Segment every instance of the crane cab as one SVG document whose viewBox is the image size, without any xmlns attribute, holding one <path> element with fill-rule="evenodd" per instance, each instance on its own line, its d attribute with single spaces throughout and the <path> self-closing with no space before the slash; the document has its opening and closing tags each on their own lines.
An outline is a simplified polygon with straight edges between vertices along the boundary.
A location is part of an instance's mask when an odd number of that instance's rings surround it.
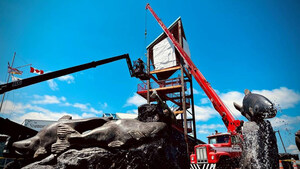
<svg viewBox="0 0 300 169">
<path fill-rule="evenodd" d="M 202 144 L 195 146 L 194 150 L 195 154 L 190 155 L 192 165 L 193 164 L 203 165 L 212 164 L 216 164 L 217 166 L 222 165 L 226 163 L 231 163 L 232 166 L 234 161 L 238 161 L 238 159 L 240 156 L 242 152 L 242 143 L 240 138 L 239 135 L 234 135 L 230 133 L 219 133 L 217 132 L 207 137 L 208 139 L 208 144 Z"/>
</svg>

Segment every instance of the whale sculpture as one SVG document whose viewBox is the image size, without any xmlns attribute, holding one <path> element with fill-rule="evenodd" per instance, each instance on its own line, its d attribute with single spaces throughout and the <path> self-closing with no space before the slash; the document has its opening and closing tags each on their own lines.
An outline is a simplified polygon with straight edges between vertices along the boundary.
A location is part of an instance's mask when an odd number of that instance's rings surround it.
<svg viewBox="0 0 300 169">
<path fill-rule="evenodd" d="M 165 132 L 168 126 L 166 123 L 171 120 L 169 116 L 165 118 L 157 118 L 151 122 L 143 121 L 143 118 L 135 119 L 130 119 L 112 120 L 112 118 L 102 117 L 104 118 L 93 118 L 74 120 L 73 121 L 71 116 L 65 115 L 56 122 L 45 127 L 35 136 L 25 140 L 14 142 L 12 146 L 17 154 L 21 156 L 37 159 L 52 154 L 59 154 L 70 148 L 100 147 L 109 148 L 129 146 L 133 146 L 140 141 L 147 140 L 159 136 Z M 148 105 L 148 109 L 139 108 L 139 117 L 144 115 L 150 117 L 149 111 L 153 114 L 162 114 L 162 109 L 158 106 L 145 104 Z M 145 105 L 141 106 L 145 108 Z"/>
<path fill-rule="evenodd" d="M 274 105 L 270 100 L 263 96 L 258 94 L 252 93 L 247 89 L 246 88 L 244 92 L 245 94 L 243 101 L 243 106 L 241 106 L 234 102 L 234 106 L 237 110 L 241 112 L 242 115 L 246 117 L 249 121 L 260 121 L 267 118 L 271 118 L 276 116 L 277 111 Z"/>
<path fill-rule="evenodd" d="M 76 134 L 72 135 L 72 133 L 69 137 L 65 138 L 70 142 L 70 146 L 81 147 L 91 147 L 95 146 L 100 147 L 108 147 L 112 148 L 117 147 L 122 147 L 132 145 L 130 146 L 137 144 L 138 140 L 143 142 L 143 140 L 153 138 L 162 134 L 163 134 L 167 126 L 166 123 L 160 122 L 143 122 L 133 119 L 124 119 L 120 120 L 116 120 L 110 121 L 99 127 L 94 129 L 89 132 L 82 134 Z"/>
<path fill-rule="evenodd" d="M 18 163 L 19 168 L 25 165 L 24 169 L 41 168 L 130 168 L 167 168 L 182 169 L 189 168 L 187 146 L 182 133 L 171 127 L 171 117 L 165 114 L 161 104 L 145 104 L 138 107 L 138 119 L 133 119 L 105 120 L 103 123 L 92 129 L 85 132 L 65 122 L 70 120 L 64 120 L 56 125 L 56 131 L 53 135 L 55 141 L 51 140 L 50 150 L 48 150 L 51 154 L 42 158 L 29 159 L 25 157 L 26 161 L 20 164 Z M 88 126 L 89 122 L 83 125 Z M 45 130 L 50 130 L 48 126 Z M 40 143 L 35 143 L 37 147 Z"/>
<path fill-rule="evenodd" d="M 13 143 L 12 147 L 14 148 L 15 152 L 21 156 L 32 158 L 36 158 L 43 157 L 50 154 L 51 152 L 51 145 L 57 141 L 58 132 L 58 127 L 64 125 L 62 126 L 67 126 L 75 131 L 79 133 L 96 128 L 111 120 L 111 118 L 92 118 L 84 119 L 72 120 L 72 117 L 68 115 L 65 115 L 56 122 L 45 127 L 34 136 L 30 138 L 24 140 L 18 141 Z"/>
</svg>

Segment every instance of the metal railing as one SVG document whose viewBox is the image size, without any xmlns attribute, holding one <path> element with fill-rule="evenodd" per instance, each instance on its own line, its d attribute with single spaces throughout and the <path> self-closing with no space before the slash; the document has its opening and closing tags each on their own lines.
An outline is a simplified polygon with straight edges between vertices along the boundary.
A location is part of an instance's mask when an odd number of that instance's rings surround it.
<svg viewBox="0 0 300 169">
<path fill-rule="evenodd" d="M 173 79 L 160 80 L 157 82 L 151 82 L 150 85 L 150 89 L 154 89 L 166 87 L 170 87 L 174 86 L 181 85 L 181 81 L 180 78 L 171 78 Z M 139 84 L 138 85 L 138 92 L 141 91 L 147 90 L 147 84 L 145 83 L 141 83 Z M 186 89 L 187 89 L 186 87 L 186 83 L 184 84 L 185 88 Z"/>
</svg>

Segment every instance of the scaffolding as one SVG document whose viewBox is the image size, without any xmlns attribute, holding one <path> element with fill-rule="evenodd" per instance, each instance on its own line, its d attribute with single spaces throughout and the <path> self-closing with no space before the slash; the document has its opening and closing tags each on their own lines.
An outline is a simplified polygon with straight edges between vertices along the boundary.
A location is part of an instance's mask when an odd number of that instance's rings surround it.
<svg viewBox="0 0 300 169">
<path fill-rule="evenodd" d="M 155 60 L 154 48 L 158 45 L 163 41 L 167 41 L 167 36 L 163 33 L 151 43 L 147 48 L 147 72 L 150 76 L 150 79 L 138 85 L 137 93 L 146 99 L 148 103 L 156 101 L 150 97 L 150 96 L 154 90 L 158 93 L 161 98 L 167 103 L 174 113 L 176 117 L 177 121 L 177 127 L 183 131 L 185 135 L 193 136 L 196 140 L 196 136 L 195 113 L 194 108 L 193 85 L 191 75 L 187 69 L 183 60 L 179 53 L 174 48 L 175 59 L 172 61 L 171 66 L 163 67 L 158 68 L 157 60 Z M 168 28 L 180 45 L 184 48 L 186 47 L 186 39 L 182 24 L 181 18 L 179 18 Z"/>
</svg>

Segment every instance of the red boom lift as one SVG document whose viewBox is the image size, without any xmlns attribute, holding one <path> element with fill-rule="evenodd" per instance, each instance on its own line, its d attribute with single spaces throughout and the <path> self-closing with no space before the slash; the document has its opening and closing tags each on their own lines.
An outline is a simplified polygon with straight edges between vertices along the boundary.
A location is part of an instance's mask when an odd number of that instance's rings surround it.
<svg viewBox="0 0 300 169">
<path fill-rule="evenodd" d="M 220 133 L 216 132 L 214 135 L 208 136 L 208 144 L 204 144 L 195 146 L 194 149 L 195 154 L 190 155 L 191 160 L 191 164 L 204 164 L 204 165 L 211 164 L 215 167 L 217 163 L 218 164 L 223 165 L 221 164 L 232 162 L 236 160 L 240 157 L 242 151 L 241 144 L 241 134 L 238 132 L 240 128 L 241 124 L 241 120 L 235 120 L 231 113 L 219 97 L 199 70 L 187 54 L 161 20 L 153 10 L 148 3 L 145 8 L 149 10 L 163 30 L 170 39 L 179 53 L 185 61 L 188 67 L 189 71 L 204 91 L 212 103 L 214 107 L 218 112 L 222 118 L 223 121 L 228 130 L 228 133 Z"/>
</svg>

